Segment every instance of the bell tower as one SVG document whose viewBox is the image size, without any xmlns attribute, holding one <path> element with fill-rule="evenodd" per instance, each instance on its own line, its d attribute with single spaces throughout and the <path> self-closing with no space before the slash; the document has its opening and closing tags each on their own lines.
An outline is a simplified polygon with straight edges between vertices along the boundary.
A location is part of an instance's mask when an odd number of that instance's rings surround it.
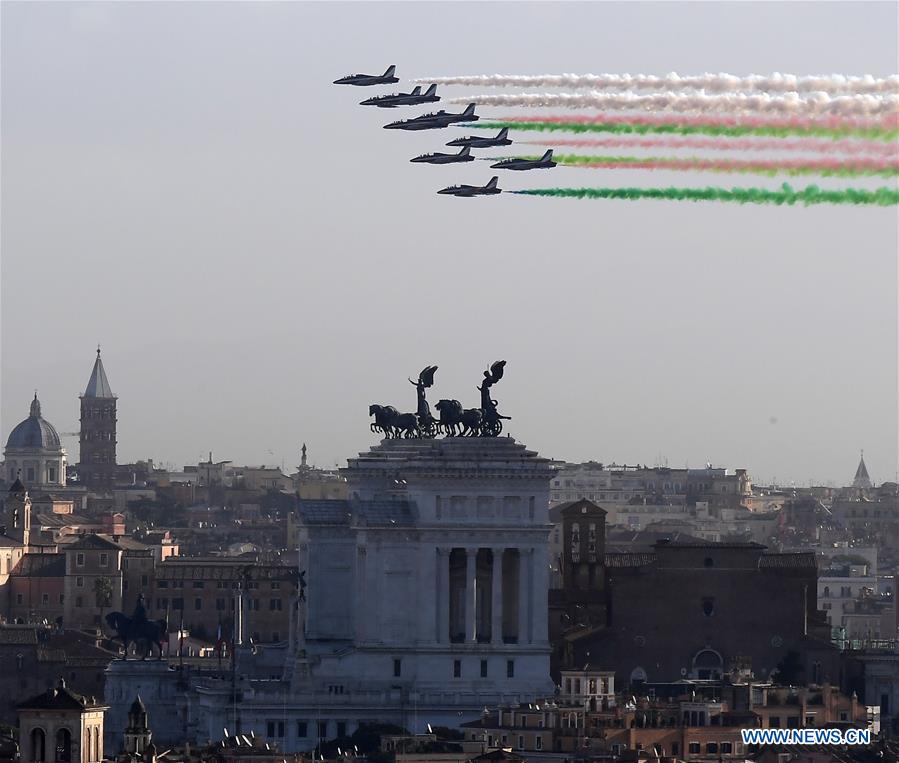
<svg viewBox="0 0 899 763">
<path fill-rule="evenodd" d="M 139 757 L 144 755 L 151 743 L 152 733 L 149 728 L 147 710 L 139 694 L 132 704 L 128 716 L 128 725 L 125 730 L 124 739 L 124 750 L 132 756 Z"/>
<path fill-rule="evenodd" d="M 80 452 L 78 472 L 81 483 L 90 487 L 111 488 L 115 482 L 116 462 L 116 448 L 117 398 L 112 392 L 102 362 L 98 345 L 96 358 L 89 381 L 84 393 L 80 398 L 81 407 Z"/>
<path fill-rule="evenodd" d="M 31 499 L 21 479 L 17 477 L 9 490 L 3 503 L 0 524 L 0 534 L 21 542 L 27 549 L 30 541 L 31 513 Z"/>
</svg>

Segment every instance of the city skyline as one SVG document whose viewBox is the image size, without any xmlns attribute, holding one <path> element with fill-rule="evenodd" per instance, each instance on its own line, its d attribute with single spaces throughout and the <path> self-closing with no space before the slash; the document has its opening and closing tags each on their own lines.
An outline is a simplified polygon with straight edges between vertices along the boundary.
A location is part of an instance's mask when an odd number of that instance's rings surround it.
<svg viewBox="0 0 899 763">
<path fill-rule="evenodd" d="M 402 90 L 413 77 L 481 71 L 701 71 L 894 74 L 896 8 L 889 4 L 703 4 L 484 4 L 478 25 L 450 6 L 358 5 L 352 12 L 319 4 L 111 5 L 74 3 L 4 6 L 3 45 L 2 436 L 26 416 L 33 389 L 39 389 L 45 417 L 61 432 L 77 430 L 78 406 L 96 343 L 102 344 L 112 387 L 119 396 L 119 461 L 156 457 L 176 464 L 197 462 L 211 450 L 239 463 L 295 461 L 303 440 L 317 464 L 330 467 L 372 445 L 367 405 L 379 402 L 414 411 L 415 398 L 405 379 L 430 363 L 440 367 L 429 399 L 456 398 L 472 406 L 483 369 L 500 357 L 509 367 L 496 395 L 515 439 L 555 459 L 706 464 L 748 468 L 756 480 L 850 482 L 861 448 L 875 482 L 896 479 L 896 227 L 889 209 L 772 208 L 546 201 L 539 214 L 523 196 L 457 201 L 433 193 L 451 182 L 485 182 L 482 162 L 460 169 L 408 163 L 462 133 L 400 135 L 379 129 L 386 118 L 331 81 L 349 71 L 380 71 L 395 62 Z M 561 182 L 584 183 L 580 169 L 558 167 Z M 662 172 L 657 182 L 676 184 L 676 175 Z M 78 442 L 64 441 L 74 462 Z"/>
</svg>

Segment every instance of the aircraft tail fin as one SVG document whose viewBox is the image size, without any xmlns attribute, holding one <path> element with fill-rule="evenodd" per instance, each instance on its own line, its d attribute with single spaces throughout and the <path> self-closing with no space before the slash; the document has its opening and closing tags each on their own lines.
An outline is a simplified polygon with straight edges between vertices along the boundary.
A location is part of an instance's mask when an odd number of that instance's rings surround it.
<svg viewBox="0 0 899 763">
<path fill-rule="evenodd" d="M 437 88 L 436 84 L 431 84 L 425 93 L 426 96 L 432 96 L 436 95 L 436 88 Z"/>
<path fill-rule="evenodd" d="M 417 86 L 412 90 L 411 95 L 419 95 L 421 92 L 421 86 Z"/>
<path fill-rule="evenodd" d="M 497 136 L 497 140 L 502 140 L 507 139 L 509 128 L 505 127 L 500 130 L 500 131 Z"/>
<path fill-rule="evenodd" d="M 491 189 L 496 188 L 498 180 L 498 176 L 495 176 L 490 179 L 490 181 L 486 184 L 485 188 L 487 188 Z"/>
<path fill-rule="evenodd" d="M 468 156 L 470 153 L 470 146 L 463 146 L 459 152 L 459 156 Z"/>
<path fill-rule="evenodd" d="M 546 151 L 541 160 L 541 162 L 547 162 L 552 161 L 553 151 L 553 149 L 550 149 Z"/>
<path fill-rule="evenodd" d="M 462 115 L 465 116 L 473 116 L 475 111 L 475 103 L 470 103 L 466 108 Z"/>
<path fill-rule="evenodd" d="M 395 74 L 395 65 L 390 65 L 385 72 L 386 73 L 382 76 L 389 77 L 393 77 Z"/>
</svg>

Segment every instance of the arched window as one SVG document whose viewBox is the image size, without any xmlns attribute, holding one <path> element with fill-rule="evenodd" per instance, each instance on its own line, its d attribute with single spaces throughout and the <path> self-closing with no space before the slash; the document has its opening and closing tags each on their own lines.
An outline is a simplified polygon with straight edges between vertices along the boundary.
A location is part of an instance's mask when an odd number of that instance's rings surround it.
<svg viewBox="0 0 899 763">
<path fill-rule="evenodd" d="M 88 761 L 88 763 L 92 763 L 95 759 L 92 755 L 92 732 L 90 728 L 85 728 L 84 735 L 82 759 Z"/>
<path fill-rule="evenodd" d="M 31 733 L 31 760 L 35 763 L 43 763 L 45 760 L 45 734 L 42 728 L 34 728 Z"/>
<path fill-rule="evenodd" d="M 58 729 L 56 737 L 56 746 L 55 759 L 56 763 L 71 763 L 71 734 L 69 730 L 65 728 Z"/>
<path fill-rule="evenodd" d="M 633 686 L 633 684 L 641 682 L 645 683 L 647 680 L 647 673 L 643 668 L 638 666 L 633 669 L 630 675 L 630 682 Z"/>
<path fill-rule="evenodd" d="M 723 660 L 720 654 L 711 649 L 704 649 L 697 653 L 693 660 L 693 677 L 702 680 L 717 680 L 721 678 L 723 671 Z"/>
<path fill-rule="evenodd" d="M 828 599 L 830 595 L 830 591 L 829 586 L 825 586 L 823 592 L 823 596 Z"/>
</svg>

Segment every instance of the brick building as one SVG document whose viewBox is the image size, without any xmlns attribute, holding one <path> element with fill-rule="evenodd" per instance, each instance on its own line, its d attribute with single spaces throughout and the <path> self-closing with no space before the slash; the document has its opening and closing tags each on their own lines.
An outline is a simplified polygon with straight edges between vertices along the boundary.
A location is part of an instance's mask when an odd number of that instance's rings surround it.
<svg viewBox="0 0 899 763">
<path fill-rule="evenodd" d="M 657 542 L 652 553 L 607 554 L 605 577 L 606 627 L 568 638 L 564 655 L 568 665 L 588 663 L 591 655 L 602 655 L 604 662 L 615 669 L 618 685 L 677 681 L 683 679 L 719 679 L 737 664 L 748 665 L 755 676 L 767 680 L 788 657 L 794 682 L 839 682 L 838 650 L 829 642 L 829 627 L 816 606 L 816 563 L 814 553 L 773 554 L 756 543 L 734 544 Z"/>
<path fill-rule="evenodd" d="M 222 633 L 230 635 L 233 629 L 236 598 L 239 591 L 244 590 L 246 599 L 246 634 L 256 642 L 278 642 L 288 639 L 291 607 L 297 589 L 298 573 L 296 568 L 243 557 L 171 557 L 156 566 L 150 594 L 147 598 L 148 616 L 164 618 L 168 612 L 171 627 L 179 626 L 182 614 L 185 628 L 198 638 L 214 640 L 221 624 Z"/>
</svg>

